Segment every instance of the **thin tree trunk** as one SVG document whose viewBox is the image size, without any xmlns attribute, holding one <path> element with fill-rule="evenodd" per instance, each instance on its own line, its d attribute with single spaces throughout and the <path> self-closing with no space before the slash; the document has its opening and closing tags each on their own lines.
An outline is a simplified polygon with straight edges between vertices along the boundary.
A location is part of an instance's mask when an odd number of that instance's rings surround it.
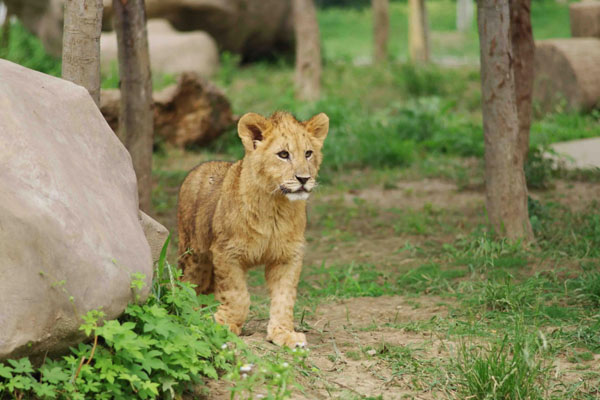
<svg viewBox="0 0 600 400">
<path fill-rule="evenodd" d="M 463 32 L 470 30 L 474 14 L 474 9 L 473 0 L 456 0 L 457 7 L 456 22 L 458 31 Z"/>
<path fill-rule="evenodd" d="M 409 39 L 410 59 L 416 63 L 429 61 L 429 33 L 427 13 L 425 5 L 425 0 L 409 0 Z"/>
<path fill-rule="evenodd" d="M 296 41 L 296 65 L 295 80 L 297 97 L 304 100 L 317 100 L 320 94 L 321 76 L 322 71 L 321 60 L 320 38 L 315 6 L 312 0 L 293 0 L 293 11 Z"/>
<path fill-rule="evenodd" d="M 480 0 L 478 10 L 478 23 L 480 42 L 483 120 L 485 141 L 485 159 L 486 205 L 489 220 L 498 235 L 514 239 L 521 238 L 528 241 L 534 238 L 528 216 L 527 201 L 527 191 L 523 167 L 523 158 L 518 144 L 519 124 L 515 100 L 515 93 L 512 50 L 509 26 L 510 21 L 509 0 Z"/>
<path fill-rule="evenodd" d="M 114 24 L 117 36 L 120 79 L 121 99 L 119 129 L 118 135 L 131 154 L 134 169 L 137 176 L 140 209 L 148 214 L 151 209 L 151 179 L 153 136 L 152 87 L 145 12 L 143 0 L 113 0 Z"/>
<path fill-rule="evenodd" d="M 103 4 L 102 0 L 66 0 L 64 6 L 64 21 L 62 63 L 62 77 L 86 88 L 98 106 L 100 102 L 100 40 L 102 20 Z"/>
<path fill-rule="evenodd" d="M 379 63 L 385 61 L 388 55 L 389 20 L 389 0 L 372 0 L 374 32 L 374 60 Z"/>
<path fill-rule="evenodd" d="M 510 0 L 510 28 L 513 53 L 513 59 L 515 86 L 516 107 L 518 112 L 519 126 L 518 146 L 525 160 L 529 149 L 529 143 L 532 109 L 533 81 L 534 81 L 534 57 L 535 47 L 532 30 L 531 21 L 531 0 Z"/>
</svg>

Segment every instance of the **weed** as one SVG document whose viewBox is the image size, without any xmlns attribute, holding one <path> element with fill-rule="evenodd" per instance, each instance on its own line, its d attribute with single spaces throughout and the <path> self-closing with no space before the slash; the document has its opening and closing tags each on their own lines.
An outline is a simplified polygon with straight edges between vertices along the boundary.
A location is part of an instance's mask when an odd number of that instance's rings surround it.
<svg viewBox="0 0 600 400">
<path fill-rule="evenodd" d="M 445 291 L 451 290 L 452 286 L 451 280 L 464 276 L 466 272 L 462 270 L 443 270 L 438 263 L 429 263 L 407 272 L 403 274 L 396 280 L 399 287 L 405 290 L 427 293 L 439 293 Z"/>
<path fill-rule="evenodd" d="M 392 293 L 394 289 L 393 283 L 385 273 L 377 270 L 375 266 L 362 264 L 356 264 L 352 263 L 348 265 L 338 265 L 326 266 L 323 263 L 319 269 L 315 269 L 300 283 L 300 287 L 308 292 L 309 297 L 334 297 L 341 298 L 367 296 L 374 297 Z"/>
<path fill-rule="evenodd" d="M 580 276 L 570 282 L 569 286 L 573 289 L 577 299 L 596 308 L 600 308 L 600 271 L 594 270 L 596 271 L 589 271 L 585 272 Z"/>
<path fill-rule="evenodd" d="M 538 343 L 530 338 L 522 332 L 517 332 L 512 338 L 505 334 L 502 340 L 488 345 L 468 345 L 463 342 L 459 347 L 453 365 L 456 370 L 458 389 L 463 398 L 482 400 L 495 399 L 512 399 L 516 400 L 525 399 L 542 399 L 546 398 L 548 368 L 545 364 L 543 358 L 543 350 Z"/>
<path fill-rule="evenodd" d="M 289 396 L 293 370 L 288 362 L 277 359 L 268 361 L 254 356 L 241 341 L 226 328 L 213 322 L 212 311 L 217 304 L 210 296 L 197 296 L 192 286 L 179 281 L 180 272 L 170 267 L 166 260 L 167 241 L 162 250 L 150 299 L 146 304 L 130 304 L 121 319 L 102 322 L 104 315 L 102 311 L 93 310 L 84 315 L 81 329 L 94 340 L 92 344 L 81 343 L 67 355 L 59 359 L 47 359 L 40 368 L 34 368 L 27 358 L 0 363 L 0 398 L 21 398 L 32 395 L 40 399 L 53 399 L 172 398 L 177 398 L 185 391 L 193 390 L 207 379 L 217 379 L 222 373 L 235 382 L 234 393 L 251 397 L 258 387 L 271 399 L 282 399 Z M 289 352 L 293 363 L 302 363 L 307 353 L 303 349 Z M 135 275 L 131 286 L 137 293 L 143 284 L 143 277 Z"/>
<path fill-rule="evenodd" d="M 523 266 L 527 263 L 525 254 L 520 241 L 512 241 L 505 239 L 495 240 L 488 232 L 477 229 L 468 236 L 460 238 L 452 245 L 448 244 L 444 245 L 444 249 L 451 258 L 455 259 L 458 264 L 467 264 L 472 270 L 484 271 L 498 267 L 518 267 Z"/>
<path fill-rule="evenodd" d="M 541 291 L 538 280 L 532 279 L 517 285 L 513 283 L 511 276 L 508 276 L 502 281 L 489 280 L 482 282 L 479 291 L 479 303 L 483 305 L 488 309 L 493 311 L 508 312 L 518 312 L 534 305 L 540 297 Z"/>
<path fill-rule="evenodd" d="M 532 147 L 529 151 L 524 168 L 527 185 L 530 189 L 548 189 L 552 187 L 552 179 L 555 168 L 553 160 L 546 155 L 550 151 L 543 147 Z"/>
</svg>

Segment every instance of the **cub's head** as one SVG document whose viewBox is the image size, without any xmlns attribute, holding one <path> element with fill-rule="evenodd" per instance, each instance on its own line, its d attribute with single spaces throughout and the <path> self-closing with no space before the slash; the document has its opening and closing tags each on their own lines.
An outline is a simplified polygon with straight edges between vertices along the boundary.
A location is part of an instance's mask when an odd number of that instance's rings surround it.
<svg viewBox="0 0 600 400">
<path fill-rule="evenodd" d="M 238 122 L 238 133 L 245 148 L 244 167 L 249 166 L 253 172 L 256 183 L 273 195 L 284 196 L 291 200 L 306 200 L 315 186 L 317 173 L 322 160 L 321 150 L 329 129 L 329 118 L 323 112 L 304 122 L 297 121 L 291 114 L 283 112 L 276 112 L 269 119 L 254 113 L 245 114 Z"/>
</svg>

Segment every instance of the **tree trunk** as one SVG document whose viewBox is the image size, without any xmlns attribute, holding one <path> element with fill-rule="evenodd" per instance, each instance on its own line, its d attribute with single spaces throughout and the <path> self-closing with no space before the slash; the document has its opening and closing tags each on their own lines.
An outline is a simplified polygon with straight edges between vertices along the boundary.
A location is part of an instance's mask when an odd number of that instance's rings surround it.
<svg viewBox="0 0 600 400">
<path fill-rule="evenodd" d="M 62 62 L 62 77 L 86 88 L 98 106 L 100 101 L 100 40 L 102 21 L 103 4 L 102 0 L 66 0 L 64 7 L 64 20 Z"/>
<path fill-rule="evenodd" d="M 378 63 L 385 61 L 388 55 L 389 20 L 389 0 L 372 0 L 374 32 L 374 60 Z"/>
<path fill-rule="evenodd" d="M 119 130 L 118 135 L 129 151 L 131 155 L 138 182 L 138 188 L 140 209 L 148 214 L 151 209 L 151 179 L 153 136 L 152 89 L 151 75 L 144 4 L 144 0 L 113 0 L 114 18 L 114 24 L 117 36 L 121 95 Z"/>
<path fill-rule="evenodd" d="M 528 215 L 527 202 L 527 190 L 524 173 L 522 152 L 519 146 L 519 123 L 515 99 L 515 91 L 512 50 L 509 26 L 510 21 L 509 0 L 479 0 L 478 15 L 478 23 L 480 42 L 483 120 L 485 143 L 485 160 L 486 206 L 489 220 L 498 235 L 513 239 L 521 238 L 527 241 L 534 239 Z"/>
<path fill-rule="evenodd" d="M 465 32 L 470 30 L 474 14 L 474 9 L 473 0 L 456 0 L 457 7 L 456 22 L 457 26 L 457 30 L 461 32 Z"/>
<path fill-rule="evenodd" d="M 410 59 L 416 63 L 429 61 L 429 33 L 427 13 L 425 5 L 425 0 L 409 0 L 409 37 Z"/>
<path fill-rule="evenodd" d="M 297 97 L 303 100 L 317 100 L 320 94 L 321 74 L 322 70 L 321 59 L 320 38 L 315 6 L 312 0 L 293 0 L 293 11 L 296 42 L 296 65 L 295 80 Z"/>
<path fill-rule="evenodd" d="M 510 0 L 510 29 L 513 54 L 512 60 L 514 69 L 515 91 L 516 104 L 518 115 L 519 124 L 518 147 L 524 159 L 526 159 L 529 148 L 529 141 L 531 121 L 534 74 L 534 57 L 535 47 L 532 30 L 531 21 L 531 0 Z"/>
</svg>

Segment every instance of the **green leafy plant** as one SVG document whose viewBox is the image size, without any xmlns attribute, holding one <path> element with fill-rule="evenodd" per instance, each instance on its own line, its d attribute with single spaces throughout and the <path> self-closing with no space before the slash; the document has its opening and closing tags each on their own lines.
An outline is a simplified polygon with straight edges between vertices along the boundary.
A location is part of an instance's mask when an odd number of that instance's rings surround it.
<svg viewBox="0 0 600 400">
<path fill-rule="evenodd" d="M 253 393 L 260 391 L 268 399 L 283 399 L 289 396 L 293 375 L 290 363 L 281 359 L 285 357 L 292 363 L 303 362 L 308 350 L 300 349 L 290 352 L 290 356 L 281 355 L 275 360 L 259 358 L 252 353 L 241 340 L 227 329 L 213 321 L 212 312 L 217 304 L 211 296 L 197 296 L 192 286 L 179 280 L 180 272 L 172 268 L 166 260 L 167 239 L 156 267 L 156 275 L 148 302 L 139 305 L 139 294 L 144 285 L 144 275 L 133 275 L 131 286 L 136 296 L 136 303 L 130 304 L 120 319 L 104 321 L 105 314 L 100 310 L 92 310 L 82 317 L 83 322 L 80 328 L 91 339 L 91 343 L 82 343 L 71 349 L 69 354 L 57 359 L 46 359 L 39 368 L 34 368 L 27 358 L 0 363 L 0 399 L 33 396 L 40 399 L 111 399 L 115 398 L 172 399 L 187 391 L 194 392 L 203 387 L 203 382 L 223 376 L 235 383 L 232 394 L 242 398 L 251 398 Z M 255 365 L 253 376 L 244 371 L 243 365 Z"/>
</svg>

